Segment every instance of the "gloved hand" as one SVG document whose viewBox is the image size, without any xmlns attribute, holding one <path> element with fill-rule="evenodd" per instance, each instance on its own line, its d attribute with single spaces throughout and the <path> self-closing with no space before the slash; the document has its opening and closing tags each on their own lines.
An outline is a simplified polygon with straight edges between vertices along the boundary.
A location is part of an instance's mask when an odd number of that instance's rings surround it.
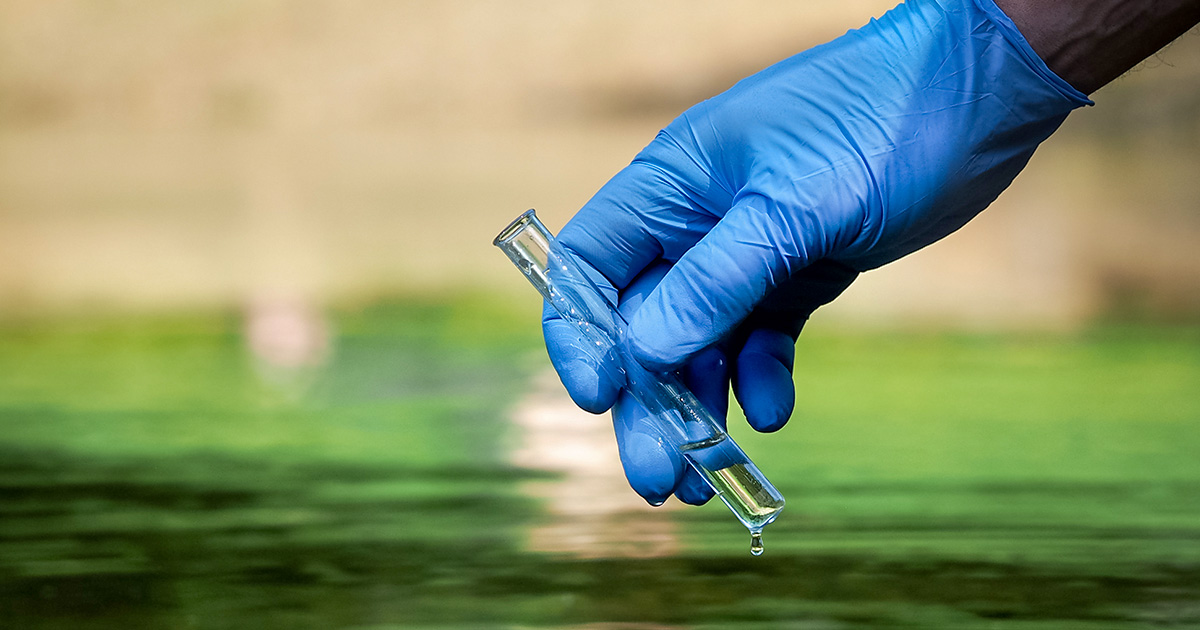
<svg viewBox="0 0 1200 630">
<path fill-rule="evenodd" d="M 999 195 L 1071 110 L 1091 101 L 1050 71 L 991 0 L 910 0 L 856 31 L 771 66 L 679 116 L 560 231 L 559 242 L 601 277 L 604 288 L 619 295 L 630 322 L 630 345 L 636 357 L 652 370 L 678 370 L 712 412 L 724 417 L 729 379 L 752 427 L 775 431 L 790 417 L 794 396 L 791 372 L 795 338 L 812 310 L 836 297 L 861 272 L 900 258 L 957 230 Z M 625 471 L 633 489 L 654 504 L 675 492 L 687 502 L 703 502 L 712 494 L 672 451 L 664 450 L 642 419 L 646 412 L 626 397 L 574 348 L 571 327 L 548 310 L 543 322 L 551 360 L 576 403 L 597 414 L 617 403 L 614 418 Z"/>
</svg>

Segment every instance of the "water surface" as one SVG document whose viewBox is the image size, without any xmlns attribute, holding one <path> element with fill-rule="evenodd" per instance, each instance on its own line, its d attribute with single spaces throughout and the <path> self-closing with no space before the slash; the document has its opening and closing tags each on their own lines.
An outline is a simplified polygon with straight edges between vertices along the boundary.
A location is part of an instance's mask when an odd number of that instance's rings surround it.
<svg viewBox="0 0 1200 630">
<path fill-rule="evenodd" d="M 594 524 L 596 512 L 553 508 L 558 498 L 528 488 L 564 487 L 585 506 L 596 486 L 564 486 L 571 472 L 512 459 L 522 439 L 508 418 L 543 365 L 534 330 L 484 300 L 465 298 L 336 314 L 333 350 L 326 365 L 288 381 L 266 377 L 242 343 L 238 318 L 213 316 L 147 320 L 9 322 L 0 337 L 0 626 L 19 628 L 379 628 L 594 627 L 895 628 L 1143 628 L 1200 626 L 1200 337 L 1193 330 L 1105 330 L 1070 337 L 817 334 L 801 342 L 797 380 L 800 399 L 794 424 L 775 436 L 751 436 L 734 420 L 735 435 L 788 498 L 788 509 L 767 531 L 767 554 L 752 558 L 744 529 L 719 505 L 661 511 L 614 508 L 603 521 L 603 545 L 532 544 L 532 538 L 576 535 L 571 520 Z M 626 531 L 632 540 L 647 521 L 671 540 L 652 554 L 610 543 Z"/>
</svg>

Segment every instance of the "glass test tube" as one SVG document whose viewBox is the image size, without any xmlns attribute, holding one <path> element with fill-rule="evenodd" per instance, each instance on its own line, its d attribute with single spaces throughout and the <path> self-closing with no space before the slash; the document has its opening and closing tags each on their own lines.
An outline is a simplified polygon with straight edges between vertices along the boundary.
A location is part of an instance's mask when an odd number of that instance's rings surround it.
<svg viewBox="0 0 1200 630">
<path fill-rule="evenodd" d="M 624 342 L 628 324 L 571 256 L 562 253 L 553 236 L 532 211 L 525 212 L 499 234 L 494 242 L 517 266 L 563 319 L 575 325 L 580 337 L 580 349 L 596 360 L 597 365 L 606 366 L 615 382 L 620 383 L 651 413 L 665 443 L 674 446 L 700 474 L 752 534 L 752 553 L 762 553 L 761 532 L 764 526 L 773 521 L 784 507 L 784 498 L 717 423 L 710 414 L 676 375 L 669 373 L 651 373 L 629 355 Z"/>
</svg>

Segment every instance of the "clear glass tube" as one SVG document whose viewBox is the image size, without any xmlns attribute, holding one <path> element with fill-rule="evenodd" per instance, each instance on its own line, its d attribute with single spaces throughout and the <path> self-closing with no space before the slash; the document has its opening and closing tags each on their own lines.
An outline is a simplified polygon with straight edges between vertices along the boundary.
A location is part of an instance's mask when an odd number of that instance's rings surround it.
<svg viewBox="0 0 1200 630">
<path fill-rule="evenodd" d="M 753 536 L 752 552 L 761 553 L 761 530 L 775 519 L 784 506 L 784 498 L 717 423 L 710 414 L 675 374 L 652 373 L 630 356 L 624 343 L 627 325 L 624 319 L 572 257 L 562 254 L 553 236 L 530 209 L 504 229 L 494 241 L 560 315 L 576 327 L 580 338 L 580 349 L 592 356 L 598 364 L 612 370 L 609 375 L 631 393 L 654 417 L 664 442 L 676 448 L 690 465 L 694 467 Z"/>
</svg>

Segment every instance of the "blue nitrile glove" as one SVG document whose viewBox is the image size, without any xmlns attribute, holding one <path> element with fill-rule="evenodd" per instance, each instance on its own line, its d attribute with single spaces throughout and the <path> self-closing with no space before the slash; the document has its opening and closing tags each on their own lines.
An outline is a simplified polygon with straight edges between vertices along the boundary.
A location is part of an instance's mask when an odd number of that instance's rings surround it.
<svg viewBox="0 0 1200 630">
<path fill-rule="evenodd" d="M 563 228 L 558 241 L 604 277 L 630 310 L 630 343 L 635 356 L 651 369 L 680 369 L 701 400 L 723 417 L 729 379 L 751 425 L 760 430 L 777 430 L 790 416 L 794 397 L 791 375 L 794 340 L 812 310 L 836 297 L 861 272 L 898 259 L 957 230 L 999 195 L 1072 109 L 1091 102 L 1045 67 L 1008 18 L 989 0 L 911 0 L 856 31 L 771 66 L 678 117 Z M 710 494 L 639 422 L 639 406 L 623 398 L 613 414 L 626 473 L 635 490 L 654 504 L 676 491 L 683 500 L 702 503 Z M 573 330 L 548 311 L 543 325 L 550 357 L 574 400 L 584 409 L 599 413 L 617 402 L 619 389 L 572 349 Z"/>
</svg>

